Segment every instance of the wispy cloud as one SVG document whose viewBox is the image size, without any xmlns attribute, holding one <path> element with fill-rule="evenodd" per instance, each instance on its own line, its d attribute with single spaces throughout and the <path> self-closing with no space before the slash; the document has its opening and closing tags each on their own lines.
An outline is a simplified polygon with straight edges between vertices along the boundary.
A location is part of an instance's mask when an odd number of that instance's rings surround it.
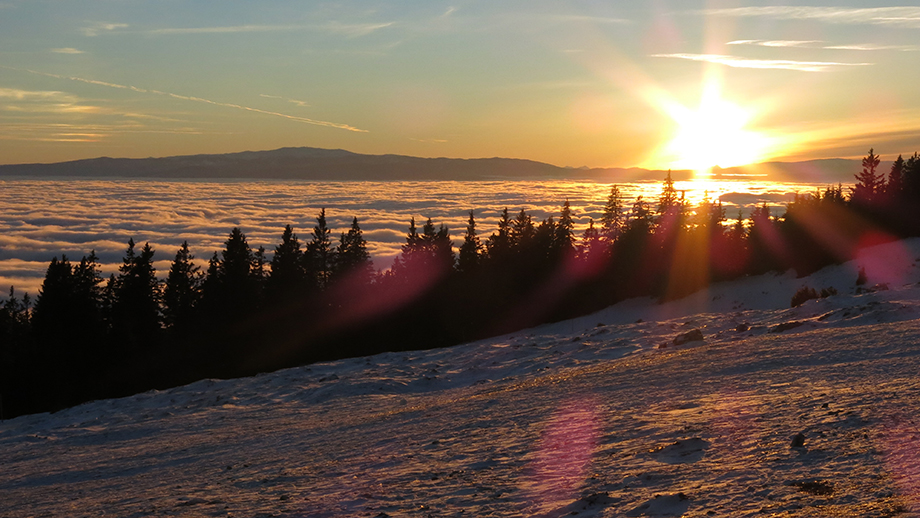
<svg viewBox="0 0 920 518">
<path fill-rule="evenodd" d="M 280 96 L 264 94 L 260 94 L 260 97 L 281 100 L 290 103 L 294 104 L 301 107 L 309 107 L 311 106 L 308 102 L 294 99 L 291 99 Z"/>
<path fill-rule="evenodd" d="M 878 51 L 891 50 L 908 52 L 909 51 L 916 51 L 920 50 L 920 47 L 912 45 L 886 45 L 864 44 L 853 44 L 849 45 L 836 45 L 823 47 L 824 49 L 839 50 L 871 51 Z"/>
<path fill-rule="evenodd" d="M 393 22 L 377 23 L 349 24 L 334 21 L 321 25 L 299 25 L 293 24 L 271 25 L 243 25 L 199 27 L 162 28 L 149 30 L 143 32 L 150 35 L 175 35 L 253 33 L 286 32 L 291 32 L 309 30 L 319 30 L 351 37 L 363 36 L 393 25 Z"/>
<path fill-rule="evenodd" d="M 549 18 L 556 21 L 563 22 L 588 22 L 596 24 L 629 24 L 633 23 L 632 20 L 621 18 L 584 15 L 551 15 Z"/>
<path fill-rule="evenodd" d="M 74 48 L 69 47 L 67 48 L 58 48 L 50 49 L 51 53 L 68 54 L 82 54 L 85 52 Z"/>
<path fill-rule="evenodd" d="M 426 139 L 421 139 L 409 137 L 409 140 L 422 143 L 435 144 L 446 143 L 449 141 L 445 139 L 436 139 L 432 138 Z"/>
<path fill-rule="evenodd" d="M 907 51 L 915 51 L 920 50 L 920 47 L 912 45 L 892 45 L 858 44 L 828 45 L 824 42 L 819 40 L 736 40 L 726 43 L 729 45 L 750 45 L 768 47 L 795 47 L 814 48 L 830 50 L 882 51 L 886 50 Z"/>
<path fill-rule="evenodd" d="M 129 27 L 129 24 L 119 23 L 96 22 L 86 27 L 80 29 L 83 34 L 88 37 L 95 37 L 102 33 L 114 31 L 120 29 L 124 29 Z"/>
<path fill-rule="evenodd" d="M 195 34 L 217 34 L 240 33 L 267 32 L 285 32 L 301 30 L 306 27 L 302 25 L 237 25 L 235 26 L 199 27 L 177 28 L 162 28 L 143 31 L 147 34 L 156 35 Z"/>
<path fill-rule="evenodd" d="M 73 95 L 58 91 L 35 91 L 5 88 L 0 88 L 0 100 L 8 100 L 7 104 L 0 105 L 0 110 L 9 112 L 28 113 L 56 113 L 60 114 L 73 113 L 98 113 L 103 110 L 97 106 L 82 104 L 80 99 Z"/>
<path fill-rule="evenodd" d="M 861 66 L 869 66 L 873 63 L 851 63 L 783 60 L 774 60 L 752 59 L 726 55 L 677 53 L 679 54 L 656 54 L 651 57 L 671 58 L 714 63 L 736 68 L 769 69 L 780 69 L 811 72 L 824 72 L 838 67 Z"/>
<path fill-rule="evenodd" d="M 250 107 L 238 104 L 221 102 L 199 97 L 183 95 L 151 89 L 140 88 L 135 86 L 118 84 L 73 76 L 68 76 L 43 72 L 27 69 L 19 69 L 0 65 L 0 68 L 15 70 L 58 79 L 67 80 L 111 88 L 131 90 L 140 93 L 154 94 L 197 103 L 202 103 L 283 118 L 302 123 L 339 129 L 348 131 L 365 133 L 368 131 L 350 125 L 302 117 Z"/>
<path fill-rule="evenodd" d="M 393 26 L 394 22 L 377 23 L 347 24 L 333 21 L 321 26 L 327 31 L 351 37 L 363 36 L 374 32 L 378 30 Z"/>
<path fill-rule="evenodd" d="M 737 40 L 726 43 L 729 45 L 752 45 L 768 47 L 810 47 L 817 43 L 821 42 L 818 40 Z"/>
<path fill-rule="evenodd" d="M 788 6 L 764 6 L 762 7 L 747 7 L 712 9 L 701 10 L 696 12 L 709 16 L 742 17 L 767 17 L 781 19 L 807 19 L 818 20 L 826 23 L 845 24 L 865 24 L 898 26 L 912 28 L 920 28 L 920 7 L 907 6 L 867 8 Z"/>
<path fill-rule="evenodd" d="M 36 91 L 5 88 L 0 88 L 0 99 L 28 100 L 33 99 L 60 99 L 66 96 L 69 99 L 74 99 L 71 95 L 58 91 Z"/>
</svg>

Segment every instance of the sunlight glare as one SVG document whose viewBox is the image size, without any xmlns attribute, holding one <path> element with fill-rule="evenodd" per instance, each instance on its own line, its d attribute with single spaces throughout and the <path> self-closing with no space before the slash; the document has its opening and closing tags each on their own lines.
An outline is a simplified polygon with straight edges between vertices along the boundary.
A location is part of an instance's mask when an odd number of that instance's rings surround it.
<svg viewBox="0 0 920 518">
<path fill-rule="evenodd" d="M 749 164 L 766 158 L 770 145 L 769 139 L 764 135 L 745 128 L 753 116 L 750 111 L 722 98 L 718 86 L 711 83 L 705 89 L 698 109 L 694 110 L 675 102 L 668 103 L 665 110 L 677 125 L 677 132 L 662 151 L 662 161 L 670 163 L 670 168 L 694 170 L 698 175 L 705 175 L 713 167 L 731 167 Z"/>
</svg>

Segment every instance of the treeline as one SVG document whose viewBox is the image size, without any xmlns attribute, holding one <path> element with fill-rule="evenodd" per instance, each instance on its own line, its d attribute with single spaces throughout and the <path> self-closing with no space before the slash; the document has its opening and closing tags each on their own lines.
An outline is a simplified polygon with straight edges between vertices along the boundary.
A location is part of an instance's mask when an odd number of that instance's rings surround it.
<svg viewBox="0 0 920 518">
<path fill-rule="evenodd" d="M 51 259 L 39 296 L 34 301 L 13 291 L 0 309 L 0 401 L 3 417 L 64 407 L 88 400 L 177 385 L 207 377 L 234 377 L 306 363 L 381 352 L 445 346 L 592 312 L 629 297 L 647 295 L 666 299 L 684 296 L 714 281 L 791 268 L 804 275 L 826 265 L 851 259 L 861 244 L 920 234 L 920 157 L 897 158 L 887 176 L 878 170 L 879 159 L 871 149 L 853 186 L 845 191 L 841 185 L 810 194 L 796 195 L 782 217 L 774 217 L 765 203 L 730 224 L 720 202 L 706 199 L 696 207 L 687 204 L 668 174 L 657 200 L 625 200 L 616 185 L 611 188 L 602 216 L 576 237 L 571 208 L 566 200 L 558 214 L 537 222 L 525 211 L 502 211 L 496 230 L 483 238 L 472 211 L 458 247 L 446 227 L 427 220 L 419 230 L 413 218 L 400 253 L 389 271 L 375 272 L 357 219 L 334 240 L 322 209 L 307 242 L 302 243 L 291 226 L 285 227 L 270 259 L 264 248 L 252 249 L 240 228 L 232 229 L 222 250 L 211 255 L 205 272 L 197 266 L 186 242 L 178 249 L 163 282 L 153 266 L 154 249 L 129 241 L 119 272 L 104 279 L 94 252 L 73 263 L 65 257 Z"/>
</svg>

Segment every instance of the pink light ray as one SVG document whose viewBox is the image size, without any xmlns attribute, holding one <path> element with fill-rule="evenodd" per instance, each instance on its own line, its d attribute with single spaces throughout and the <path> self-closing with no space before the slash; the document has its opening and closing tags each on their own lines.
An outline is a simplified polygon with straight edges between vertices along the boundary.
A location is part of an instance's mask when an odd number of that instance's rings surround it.
<svg viewBox="0 0 920 518">
<path fill-rule="evenodd" d="M 527 504 L 530 509 L 544 510 L 555 508 L 570 501 L 577 496 L 577 492 L 589 473 L 594 453 L 598 445 L 601 429 L 595 402 L 589 400 L 571 400 L 563 405 L 550 417 L 538 443 L 534 458 L 530 464 L 524 492 L 527 496 Z"/>
</svg>

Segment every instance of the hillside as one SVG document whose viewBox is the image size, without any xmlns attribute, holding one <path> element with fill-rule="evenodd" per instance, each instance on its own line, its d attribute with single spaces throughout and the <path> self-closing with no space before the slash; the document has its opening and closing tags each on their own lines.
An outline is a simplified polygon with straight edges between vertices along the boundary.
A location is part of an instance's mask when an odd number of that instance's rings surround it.
<svg viewBox="0 0 920 518">
<path fill-rule="evenodd" d="M 667 171 L 632 168 L 566 168 L 524 159 L 500 158 L 459 159 L 453 158 L 425 158 L 397 155 L 367 155 L 347 151 L 303 147 L 211 155 L 199 155 L 136 159 L 106 157 L 48 164 L 26 164 L 0 165 L 0 176 L 61 177 L 109 177 L 179 179 L 185 178 L 282 179 L 335 181 L 442 180 L 471 181 L 478 180 L 551 179 L 585 179 L 614 182 L 661 180 Z M 859 171 L 859 160 L 831 159 L 789 163 L 774 162 L 712 171 L 717 178 L 767 177 L 775 181 L 851 183 L 855 172 Z M 690 171 L 672 171 L 675 181 L 691 178 Z"/>
<path fill-rule="evenodd" d="M 663 305 L 644 299 L 627 301 L 592 315 L 452 348 L 349 359 L 234 380 L 206 380 L 178 388 L 89 403 L 56 413 L 25 416 L 0 423 L 2 516 L 100 515 L 381 517 L 394 516 L 764 516 L 892 516 L 920 508 L 920 454 L 916 448 L 920 358 L 920 240 L 913 239 L 865 249 L 854 262 L 824 269 L 807 278 L 773 274 L 714 285 L 709 290 Z M 803 286 L 836 288 L 838 294 L 789 309 L 791 294 Z M 854 286 L 857 268 L 867 269 L 867 287 Z"/>
</svg>

